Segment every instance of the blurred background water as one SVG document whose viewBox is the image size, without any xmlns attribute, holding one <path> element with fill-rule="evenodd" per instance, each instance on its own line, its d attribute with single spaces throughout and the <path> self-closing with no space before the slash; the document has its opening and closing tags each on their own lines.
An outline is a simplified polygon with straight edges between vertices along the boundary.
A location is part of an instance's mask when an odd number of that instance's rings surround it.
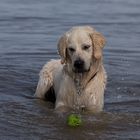
<svg viewBox="0 0 140 140">
<path fill-rule="evenodd" d="M 57 1 L 51 0 L 0 0 L 0 140 L 17 140 L 21 139 L 38 140 L 43 139 L 72 140 L 77 139 L 81 140 L 104 139 L 111 140 L 115 139 L 122 140 L 126 140 L 131 139 L 136 140 L 140 139 L 140 0 L 134 0 L 61 0 Z M 66 124 L 65 118 L 58 118 L 57 114 L 54 113 L 53 108 L 49 103 L 39 100 L 33 98 L 38 79 L 38 74 L 42 66 L 51 59 L 58 58 L 56 46 L 60 35 L 62 34 L 70 28 L 77 25 L 90 25 L 94 27 L 99 31 L 103 33 L 107 40 L 106 46 L 104 49 L 104 62 L 108 75 L 108 83 L 105 98 L 105 105 L 104 112 L 98 115 L 84 114 L 82 116 L 84 122 L 83 126 L 75 129 L 69 128 Z"/>
</svg>

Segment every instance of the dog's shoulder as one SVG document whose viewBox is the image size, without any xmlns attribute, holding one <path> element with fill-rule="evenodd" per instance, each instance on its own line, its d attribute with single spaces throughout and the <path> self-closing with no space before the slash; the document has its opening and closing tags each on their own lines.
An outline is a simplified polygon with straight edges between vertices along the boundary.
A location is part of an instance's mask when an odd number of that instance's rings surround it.
<svg viewBox="0 0 140 140">
<path fill-rule="evenodd" d="M 47 72 L 45 71 L 50 72 L 51 72 L 60 67 L 62 67 L 61 61 L 59 60 L 52 60 L 48 62 L 47 62 L 43 67 L 41 71 L 42 72 Z"/>
</svg>

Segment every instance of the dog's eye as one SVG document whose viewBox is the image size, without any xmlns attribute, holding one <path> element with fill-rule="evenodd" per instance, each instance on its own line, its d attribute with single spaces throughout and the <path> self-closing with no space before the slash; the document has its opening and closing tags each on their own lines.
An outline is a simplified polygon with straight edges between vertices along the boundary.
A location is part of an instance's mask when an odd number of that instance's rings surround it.
<svg viewBox="0 0 140 140">
<path fill-rule="evenodd" d="M 69 48 L 68 48 L 70 52 L 75 52 L 75 49 L 71 47 Z"/>
<path fill-rule="evenodd" d="M 84 45 L 83 48 L 83 50 L 88 50 L 90 47 L 90 45 Z"/>
</svg>

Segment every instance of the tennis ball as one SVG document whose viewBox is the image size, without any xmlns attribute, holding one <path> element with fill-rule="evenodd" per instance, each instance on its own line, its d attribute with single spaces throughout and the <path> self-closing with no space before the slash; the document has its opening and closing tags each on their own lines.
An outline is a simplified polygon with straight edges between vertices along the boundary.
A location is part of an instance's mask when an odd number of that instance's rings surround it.
<svg viewBox="0 0 140 140">
<path fill-rule="evenodd" d="M 79 115 L 75 114 L 70 114 L 72 115 L 69 115 L 67 119 L 67 123 L 68 125 L 73 127 L 80 126 L 82 123 L 81 117 Z"/>
</svg>

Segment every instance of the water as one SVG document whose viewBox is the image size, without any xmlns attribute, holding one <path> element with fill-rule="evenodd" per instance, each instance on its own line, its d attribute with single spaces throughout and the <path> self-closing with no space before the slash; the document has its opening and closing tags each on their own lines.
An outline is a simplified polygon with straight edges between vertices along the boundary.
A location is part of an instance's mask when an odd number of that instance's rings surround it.
<svg viewBox="0 0 140 140">
<path fill-rule="evenodd" d="M 64 140 L 71 140 L 78 139 L 82 140 L 103 139 L 111 140 L 115 139 L 122 140 L 126 140 L 131 139 L 135 140 L 140 138 L 140 46 L 139 48 L 140 41 L 139 36 L 140 38 L 140 1 L 136 0 L 85 0 L 70 0 L 72 1 L 64 0 L 57 1 L 47 0 L 1 0 L 0 3 L 0 140 L 15 140 L 24 139 L 29 140 L 51 139 Z M 104 61 L 108 76 L 108 83 L 105 96 L 105 105 L 104 112 L 98 115 L 86 114 L 82 114 L 82 118 L 85 123 L 80 127 L 75 129 L 69 128 L 66 124 L 66 117 L 59 117 L 53 110 L 53 105 L 47 102 L 39 100 L 33 98 L 38 79 L 38 74 L 42 66 L 51 59 L 59 57 L 56 50 L 57 41 L 61 34 L 68 30 L 71 27 L 75 25 L 88 25 L 92 25 L 99 31 L 103 33 L 107 39 L 107 44 L 104 50 Z"/>
</svg>

